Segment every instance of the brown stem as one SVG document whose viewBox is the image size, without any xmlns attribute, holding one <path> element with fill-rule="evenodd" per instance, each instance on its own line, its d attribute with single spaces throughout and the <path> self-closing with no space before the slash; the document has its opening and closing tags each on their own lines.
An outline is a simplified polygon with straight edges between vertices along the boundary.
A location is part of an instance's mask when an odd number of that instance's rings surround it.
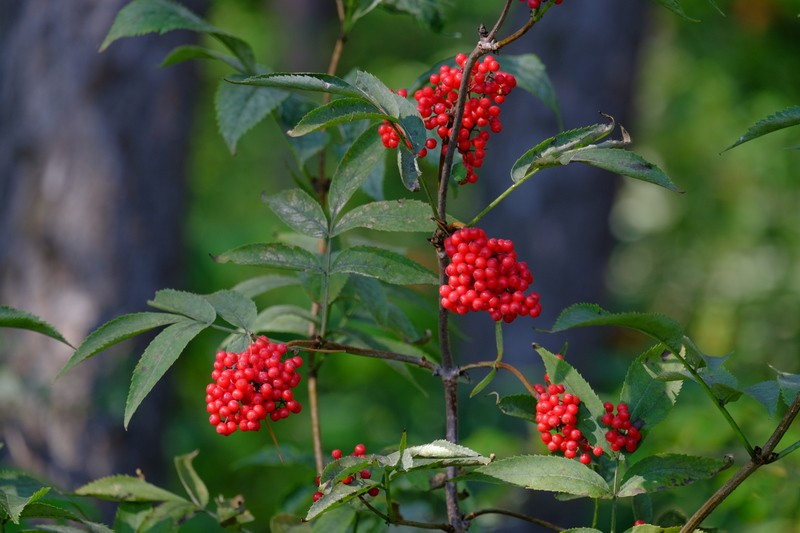
<svg viewBox="0 0 800 533">
<path fill-rule="evenodd" d="M 800 395 L 798 395 L 762 449 L 756 448 L 754 456 L 730 479 L 698 509 L 680 531 L 680 533 L 691 533 L 741 484 L 760 467 L 777 459 L 774 449 L 788 430 L 800 411 Z"/>
<path fill-rule="evenodd" d="M 475 368 L 479 368 L 494 367 L 503 369 L 508 371 L 515 375 L 532 396 L 537 396 L 538 394 L 531 384 L 517 368 L 505 362 L 489 361 L 483 361 L 466 365 L 460 368 L 463 372 Z"/>
<path fill-rule="evenodd" d="M 450 524 L 434 523 L 426 523 L 413 521 L 402 519 L 393 519 L 370 504 L 368 500 L 362 496 L 359 496 L 360 501 L 372 512 L 382 519 L 388 524 L 408 526 L 420 529 L 442 530 L 443 531 L 452 532 L 453 528 Z"/>
<path fill-rule="evenodd" d="M 413 365 L 435 372 L 439 370 L 439 366 L 424 358 L 392 352 L 361 348 L 323 340 L 312 341 L 306 340 L 297 340 L 287 342 L 287 346 L 294 347 L 299 347 L 306 351 L 317 353 L 348 353 L 348 354 L 381 359 L 391 360 Z"/>
<path fill-rule="evenodd" d="M 488 514 L 500 514 L 510 516 L 518 519 L 536 524 L 556 532 L 565 531 L 566 529 L 562 527 L 544 520 L 507 510 L 490 508 L 491 509 L 484 509 L 472 512 L 465 516 L 465 520 L 471 520 L 481 515 Z"/>
</svg>

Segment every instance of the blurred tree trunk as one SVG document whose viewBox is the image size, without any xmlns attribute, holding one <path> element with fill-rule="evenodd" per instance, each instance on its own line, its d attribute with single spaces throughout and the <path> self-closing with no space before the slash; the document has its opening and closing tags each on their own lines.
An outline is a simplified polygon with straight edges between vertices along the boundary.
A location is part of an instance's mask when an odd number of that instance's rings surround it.
<svg viewBox="0 0 800 533">
<path fill-rule="evenodd" d="M 140 310 L 157 289 L 176 283 L 180 265 L 185 160 L 195 82 L 192 69 L 185 66 L 163 70 L 157 67 L 164 55 L 187 35 L 122 40 L 101 55 L 96 52 L 123 0 L 28 0 L 0 2 L 0 302 L 37 314 L 54 325 L 76 346 L 96 326 L 118 314 Z M 137 466 L 158 478 L 160 409 L 153 397 L 144 403 L 127 433 L 122 430 L 122 411 L 134 354 L 99 357 L 79 366 L 54 383 L 55 375 L 71 353 L 69 349 L 37 334 L 2 330 L 0 342 L 0 431 L 11 463 L 71 489 L 86 480 L 118 471 L 132 473 Z"/>
</svg>

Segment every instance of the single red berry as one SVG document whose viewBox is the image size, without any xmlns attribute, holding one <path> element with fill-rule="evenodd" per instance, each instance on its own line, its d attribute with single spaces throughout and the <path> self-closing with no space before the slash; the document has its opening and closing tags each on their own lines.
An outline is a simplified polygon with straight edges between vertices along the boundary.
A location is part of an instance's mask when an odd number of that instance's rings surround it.
<svg viewBox="0 0 800 533">
<path fill-rule="evenodd" d="M 331 453 L 331 457 L 334 459 L 340 459 L 342 456 L 342 451 L 339 449 L 334 449 Z"/>
<path fill-rule="evenodd" d="M 378 487 L 374 487 L 368 490 L 368 494 L 373 497 L 379 496 L 378 495 L 380 491 Z"/>
<path fill-rule="evenodd" d="M 355 455 L 364 455 L 366 452 L 366 447 L 364 444 L 358 443 L 360 444 L 355 445 L 353 451 Z"/>
<path fill-rule="evenodd" d="M 313 501 L 316 502 L 320 500 L 324 495 L 324 493 L 317 491 L 319 492 L 315 492 L 312 497 Z"/>
</svg>

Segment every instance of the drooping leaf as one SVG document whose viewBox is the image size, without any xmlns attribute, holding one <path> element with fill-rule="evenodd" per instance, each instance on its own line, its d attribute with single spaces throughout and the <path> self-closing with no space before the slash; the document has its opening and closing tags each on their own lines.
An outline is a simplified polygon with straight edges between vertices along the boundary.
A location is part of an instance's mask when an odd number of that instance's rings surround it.
<svg viewBox="0 0 800 533">
<path fill-rule="evenodd" d="M 420 190 L 419 179 L 421 172 L 417 160 L 416 155 L 404 145 L 402 144 L 397 147 L 397 159 L 398 167 L 403 184 L 410 192 L 416 192 Z"/>
<path fill-rule="evenodd" d="M 559 123 L 561 122 L 561 117 L 559 105 L 554 88 L 546 72 L 545 66 L 535 54 L 502 56 L 502 70 L 515 76 L 518 87 L 532 94 L 540 100 L 555 113 Z"/>
<path fill-rule="evenodd" d="M 660 4 L 666 8 L 687 21 L 698 22 L 698 20 L 690 17 L 685 13 L 679 1 L 680 0 L 657 0 L 659 4 Z"/>
<path fill-rule="evenodd" d="M 147 482 L 139 477 L 124 475 L 113 475 L 95 480 L 84 485 L 75 490 L 75 494 L 82 496 L 90 496 L 105 500 L 117 501 L 140 502 L 179 501 L 189 502 L 178 495 Z"/>
<path fill-rule="evenodd" d="M 221 290 L 214 293 L 204 296 L 212 305 L 219 316 L 228 323 L 242 329 L 246 332 L 251 331 L 257 315 L 257 308 L 252 300 L 238 292 L 231 290 Z"/>
<path fill-rule="evenodd" d="M 134 369 L 125 408 L 124 425 L 127 429 L 129 421 L 143 400 L 180 355 L 190 341 L 209 325 L 208 324 L 189 320 L 184 320 L 171 325 L 156 336 L 148 346 Z"/>
<path fill-rule="evenodd" d="M 100 47 L 100 52 L 104 50 L 112 43 L 120 38 L 137 36 L 153 33 L 163 34 L 175 30 L 187 30 L 206 34 L 220 41 L 242 64 L 248 73 L 254 71 L 255 60 L 252 50 L 246 42 L 232 35 L 213 26 L 182 5 L 170 0 L 134 0 L 121 9 L 117 15 L 108 34 Z"/>
<path fill-rule="evenodd" d="M 333 236 L 358 227 L 381 231 L 414 232 L 427 232 L 432 233 L 435 227 L 430 206 L 424 202 L 413 200 L 402 199 L 389 201 L 372 202 L 359 206 L 342 216 L 335 224 L 331 232 Z"/>
<path fill-rule="evenodd" d="M 345 205 L 364 182 L 368 176 L 370 171 L 381 158 L 385 157 L 385 150 L 377 133 L 371 129 L 367 129 L 356 139 L 341 159 L 332 178 L 328 198 L 328 204 L 331 220 L 335 222 Z"/>
<path fill-rule="evenodd" d="M 318 257 L 302 248 L 280 243 L 259 243 L 240 246 L 213 258 L 220 263 L 230 262 L 239 265 L 250 265 L 310 272 L 323 272 L 322 266 Z"/>
<path fill-rule="evenodd" d="M 489 464 L 490 459 L 471 449 L 445 440 L 440 439 L 423 445 L 411 446 L 388 455 L 379 459 L 381 463 L 393 466 L 400 471 L 408 472 L 412 470 L 441 468 L 449 466 L 477 466 Z"/>
<path fill-rule="evenodd" d="M 649 430 L 668 415 L 677 400 L 683 381 L 665 381 L 657 379 L 658 375 L 666 371 L 678 371 L 684 368 L 676 359 L 665 360 L 661 357 L 667 347 L 661 344 L 657 344 L 649 350 L 640 355 L 630 366 L 626 375 L 621 392 L 620 399 L 628 405 L 632 422 L 639 419 L 644 421 L 644 429 Z"/>
<path fill-rule="evenodd" d="M 317 107 L 317 103 L 296 94 L 290 94 L 281 104 L 274 114 L 276 120 L 282 131 L 287 131 L 294 127 L 305 115 Z M 302 169 L 307 160 L 321 151 L 329 144 L 330 137 L 326 131 L 316 131 L 300 137 L 285 137 L 293 154 L 297 160 L 298 166 Z"/>
<path fill-rule="evenodd" d="M 194 59 L 209 59 L 218 60 L 228 65 L 239 72 L 245 72 L 246 68 L 237 58 L 206 47 L 193 45 L 184 45 L 175 48 L 165 57 L 160 66 L 165 67 L 170 66 Z"/>
<path fill-rule="evenodd" d="M 349 32 L 358 20 L 365 16 L 381 3 L 382 0 L 348 0 L 344 5 L 345 15 L 343 25 L 343 31 L 348 34 Z"/>
<path fill-rule="evenodd" d="M 647 161 L 636 153 L 620 148 L 588 147 L 569 151 L 560 156 L 558 160 L 560 164 L 564 165 L 574 162 L 580 162 L 624 176 L 655 184 L 676 192 L 682 192 L 662 170 L 654 164 Z"/>
<path fill-rule="evenodd" d="M 238 141 L 249 130 L 277 108 L 288 96 L 288 92 L 273 88 L 238 85 L 222 80 L 218 85 L 214 101 L 218 128 L 231 153 L 235 154 Z M 238 74 L 230 76 L 229 80 L 240 80 L 246 77 Z"/>
<path fill-rule="evenodd" d="M 384 114 L 373 104 L 362 98 L 339 98 L 312 110 L 303 117 L 287 134 L 293 137 L 303 136 L 309 133 L 341 123 L 367 119 L 376 120 L 384 120 L 390 118 Z"/>
<path fill-rule="evenodd" d="M 209 499 L 209 493 L 205 484 L 193 467 L 192 462 L 200 451 L 196 450 L 195 451 L 175 457 L 174 462 L 179 478 L 191 501 L 199 508 L 204 508 L 208 505 Z"/>
<path fill-rule="evenodd" d="M 426 28 L 437 33 L 442 31 L 444 24 L 446 3 L 439 0 L 383 0 L 382 7 L 391 11 L 407 14 L 411 16 L 420 24 Z"/>
<path fill-rule="evenodd" d="M 42 499 L 29 503 L 25 506 L 20 515 L 21 519 L 32 518 L 58 520 L 67 520 L 80 523 L 85 520 L 82 516 L 67 509 L 48 503 Z"/>
<path fill-rule="evenodd" d="M 438 279 L 431 271 L 417 263 L 399 254 L 384 249 L 367 246 L 354 246 L 343 250 L 335 257 L 331 270 L 332 273 L 350 273 L 378 279 L 387 283 L 402 285 L 425 284 L 438 284 Z"/>
<path fill-rule="evenodd" d="M 199 322 L 207 324 L 213 323 L 216 318 L 216 313 L 213 307 L 203 296 L 188 292 L 171 289 L 163 289 L 156 292 L 155 297 L 147 302 L 149 306 L 159 309 L 166 312 L 180 314 Z"/>
<path fill-rule="evenodd" d="M 264 200 L 273 212 L 285 223 L 293 229 L 304 235 L 319 238 L 327 238 L 328 230 L 328 222 L 318 201 L 301 189 L 296 188 L 282 191 L 266 196 Z"/>
<path fill-rule="evenodd" d="M 744 393 L 755 399 L 766 408 L 770 416 L 774 416 L 780 397 L 780 389 L 779 384 L 774 380 L 757 383 L 744 389 Z"/>
<path fill-rule="evenodd" d="M 536 408 L 537 400 L 532 396 L 528 394 L 516 394 L 498 398 L 497 405 L 500 410 L 505 414 L 530 421 L 535 423 Z"/>
<path fill-rule="evenodd" d="M 497 372 L 497 367 L 492 367 L 489 373 L 475 386 L 470 393 L 469 397 L 472 398 L 484 390 L 493 380 Z"/>
<path fill-rule="evenodd" d="M 659 454 L 646 457 L 629 467 L 622 479 L 617 497 L 630 497 L 638 494 L 658 491 L 687 485 L 713 476 L 733 463 L 732 456 L 721 459 L 675 454 Z"/>
<path fill-rule="evenodd" d="M 274 289 L 288 286 L 297 285 L 299 282 L 297 278 L 293 276 L 279 275 L 269 274 L 248 279 L 235 285 L 232 290 L 240 293 L 249 298 L 259 296 Z"/>
<path fill-rule="evenodd" d="M 34 478 L 24 473 L 8 470 L 0 470 L 0 508 L 11 520 L 15 524 L 19 524 L 21 515 L 27 506 L 39 500 L 49 492 L 50 488 L 46 486 Z"/>
<path fill-rule="evenodd" d="M 347 485 L 343 483 L 338 483 L 333 486 L 330 491 L 317 501 L 312 504 L 305 517 L 305 521 L 309 521 L 325 512 L 330 511 L 368 491 L 373 487 L 380 485 L 377 481 L 370 479 L 365 480 L 361 479 L 358 483 L 354 483 Z"/>
<path fill-rule="evenodd" d="M 800 106 L 793 106 L 780 111 L 760 120 L 754 124 L 730 146 L 723 151 L 729 150 L 739 145 L 767 134 L 776 131 L 800 124 Z"/>
<path fill-rule="evenodd" d="M 594 498 L 610 498 L 612 494 L 608 483 L 595 471 L 576 461 L 562 457 L 554 456 L 527 455 L 511 457 L 494 461 L 484 466 L 477 468 L 475 472 L 515 485 L 534 490 L 539 490 L 563 493 Z"/>
<path fill-rule="evenodd" d="M 551 331 L 558 332 L 576 327 L 605 325 L 629 328 L 639 331 L 666 345 L 675 353 L 680 353 L 683 342 L 683 331 L 681 327 L 675 320 L 663 315 L 652 313 L 611 313 L 594 304 L 574 304 L 563 311 L 554 324 Z"/>
<path fill-rule="evenodd" d="M 0 306 L 0 327 L 23 329 L 40 333 L 59 341 L 71 347 L 72 346 L 57 329 L 40 318 L 32 314 L 7 306 Z"/>
<path fill-rule="evenodd" d="M 257 75 L 243 79 L 229 79 L 233 83 L 247 85 L 285 89 L 305 90 L 317 92 L 324 92 L 354 98 L 364 98 L 364 94 L 359 90 L 339 77 L 321 73 L 307 73 L 280 72 Z"/>
<path fill-rule="evenodd" d="M 122 315 L 107 322 L 91 332 L 71 356 L 59 372 L 58 376 L 63 375 L 73 367 L 84 360 L 118 343 L 155 328 L 174 323 L 185 319 L 181 315 L 166 313 L 145 312 Z"/>
</svg>

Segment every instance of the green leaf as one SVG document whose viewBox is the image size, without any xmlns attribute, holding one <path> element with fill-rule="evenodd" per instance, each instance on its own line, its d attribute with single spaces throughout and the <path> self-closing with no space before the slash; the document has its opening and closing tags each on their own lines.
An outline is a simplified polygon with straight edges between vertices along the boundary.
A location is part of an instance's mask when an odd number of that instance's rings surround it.
<svg viewBox="0 0 800 533">
<path fill-rule="evenodd" d="M 402 144 L 397 147 L 397 163 L 403 185 L 411 192 L 416 192 L 420 190 L 419 179 L 421 172 L 419 168 L 416 155 L 409 150 L 405 145 Z"/>
<path fill-rule="evenodd" d="M 327 493 L 310 507 L 305 517 L 304 521 L 309 521 L 323 513 L 330 511 L 368 491 L 373 487 L 379 485 L 378 481 L 371 479 L 366 480 L 360 479 L 355 482 L 348 485 L 341 483 L 335 484 L 328 493 Z"/>
<path fill-rule="evenodd" d="M 313 315 L 306 309 L 292 305 L 275 305 L 264 309 L 258 316 L 254 325 L 254 331 L 259 332 L 269 332 L 292 333 L 303 335 L 307 334 L 310 323 L 318 322 L 318 318 Z"/>
<path fill-rule="evenodd" d="M 209 59 L 218 60 L 241 72 L 245 72 L 246 68 L 239 60 L 232 56 L 205 47 L 193 45 L 177 46 L 165 57 L 160 66 L 165 67 L 172 66 L 187 61 L 195 59 Z"/>
<path fill-rule="evenodd" d="M 257 309 L 253 301 L 240 293 L 232 290 L 221 290 L 205 296 L 206 300 L 213 306 L 217 314 L 224 320 L 232 325 L 242 329 L 246 332 L 251 332 L 257 315 Z"/>
<path fill-rule="evenodd" d="M 317 104 L 309 99 L 291 93 L 281 104 L 275 114 L 275 119 L 282 131 L 287 131 L 296 125 L 304 116 L 317 107 Z M 325 148 L 330 140 L 328 133 L 324 131 L 318 131 L 299 137 L 285 137 L 301 169 L 307 160 Z"/>
<path fill-rule="evenodd" d="M 552 456 L 527 455 L 511 457 L 494 461 L 484 466 L 477 468 L 475 472 L 515 485 L 534 490 L 550 491 L 594 498 L 610 498 L 612 494 L 607 482 L 597 473 L 579 462 L 562 457 Z"/>
<path fill-rule="evenodd" d="M 563 530 L 563 533 L 604 533 L 601 531 L 593 528 L 585 527 L 579 527 L 577 528 L 573 528 L 565 530 Z"/>
<path fill-rule="evenodd" d="M 236 85 L 224 80 L 218 84 L 214 102 L 218 128 L 231 153 L 235 154 L 238 141 L 243 135 L 278 107 L 288 96 L 287 92 L 273 88 Z M 244 79 L 245 75 L 234 75 L 229 80 L 237 80 Z"/>
<path fill-rule="evenodd" d="M 318 130 L 342 123 L 366 119 L 381 120 L 390 119 L 373 104 L 362 98 L 340 98 L 312 110 L 303 117 L 293 129 L 289 130 L 287 134 L 293 137 L 302 136 Z"/>
<path fill-rule="evenodd" d="M 171 313 L 183 315 L 196 321 L 208 324 L 213 323 L 216 318 L 216 313 L 213 307 L 203 296 L 188 292 L 171 289 L 164 289 L 156 292 L 155 297 L 146 303 L 152 307 Z"/>
<path fill-rule="evenodd" d="M 800 392 L 800 374 L 792 374 L 779 371 L 773 367 L 771 367 L 777 374 L 777 382 L 779 386 L 782 397 L 787 406 L 790 406 L 795 400 Z"/>
<path fill-rule="evenodd" d="M 317 92 L 324 92 L 343 96 L 364 99 L 364 94 L 356 88 L 342 79 L 331 75 L 319 73 L 282 73 L 278 72 L 258 75 L 242 79 L 231 79 L 230 82 L 238 84 L 285 89 L 307 90 Z"/>
<path fill-rule="evenodd" d="M 163 34 L 175 30 L 188 30 L 207 34 L 221 42 L 242 64 L 248 72 L 252 72 L 255 64 L 254 56 L 251 48 L 246 42 L 215 27 L 196 15 L 184 6 L 169 0 L 134 0 L 121 9 L 117 15 L 111 28 L 100 47 L 100 51 L 104 50 L 113 42 L 121 38 L 137 36 L 153 33 Z"/>
<path fill-rule="evenodd" d="M 377 162 L 385 156 L 385 150 L 377 133 L 371 129 L 367 129 L 355 140 L 340 161 L 331 181 L 328 199 L 328 204 L 331 220 L 336 221 L 344 206 L 356 191 L 362 185 Z"/>
<path fill-rule="evenodd" d="M 177 473 L 183 486 L 193 503 L 200 508 L 204 508 L 208 505 L 209 499 L 209 493 L 206 486 L 193 467 L 192 462 L 200 451 L 196 450 L 187 454 L 176 456 L 174 460 Z"/>
<path fill-rule="evenodd" d="M 269 274 L 248 279 L 235 285 L 232 290 L 240 293 L 249 298 L 258 296 L 275 289 L 288 286 L 296 285 L 300 282 L 296 277 L 292 276 L 277 275 Z"/>
<path fill-rule="evenodd" d="M 318 238 L 326 238 L 328 234 L 328 222 L 318 201 L 301 189 L 297 188 L 279 192 L 265 197 L 265 201 L 272 211 L 288 226 L 302 234 Z"/>
<path fill-rule="evenodd" d="M 760 120 L 754 124 L 735 142 L 730 146 L 723 151 L 729 150 L 739 145 L 762 136 L 773 132 L 800 124 L 800 106 L 793 106 L 780 111 Z"/>
<path fill-rule="evenodd" d="M 615 123 L 612 118 L 609 123 L 592 125 L 566 131 L 544 140 L 523 154 L 512 166 L 511 175 L 513 181 L 518 182 L 524 179 L 540 168 L 545 168 L 560 165 L 558 158 L 567 151 L 578 148 L 584 147 L 609 135 L 615 128 Z"/>
<path fill-rule="evenodd" d="M 0 470 L 0 509 L 6 513 L 14 524 L 19 524 L 21 515 L 27 506 L 39 500 L 50 491 L 50 487 L 45 486 L 40 482 L 34 478 L 23 473 L 7 470 Z"/>
<path fill-rule="evenodd" d="M 517 81 L 517 86 L 535 96 L 554 112 L 560 124 L 561 114 L 555 90 L 546 72 L 545 66 L 536 54 L 523 54 L 523 55 L 502 56 L 502 70 L 514 75 Z"/>
<path fill-rule="evenodd" d="M 490 371 L 473 389 L 470 393 L 469 397 L 472 398 L 478 394 L 486 388 L 493 380 L 497 372 L 497 368 L 493 367 Z"/>
<path fill-rule="evenodd" d="M 498 398 L 497 405 L 501 411 L 505 414 L 530 421 L 535 422 L 536 407 L 537 401 L 532 395 L 526 394 L 515 394 Z"/>
<path fill-rule="evenodd" d="M 72 346 L 62 335 L 57 329 L 40 318 L 32 314 L 6 306 L 0 306 L 0 327 L 23 329 L 40 333 L 59 341 L 71 347 Z"/>
<path fill-rule="evenodd" d="M 106 322 L 91 333 L 75 351 L 59 372 L 58 376 L 63 375 L 73 367 L 84 360 L 106 349 L 111 346 L 152 329 L 184 320 L 184 316 L 167 313 L 144 312 L 123 315 Z"/>
<path fill-rule="evenodd" d="M 617 497 L 629 497 L 644 493 L 648 493 L 687 485 L 697 481 L 710 478 L 733 463 L 732 456 L 721 459 L 675 454 L 659 454 L 644 458 L 628 468 L 622 479 Z"/>
<path fill-rule="evenodd" d="M 388 250 L 367 246 L 354 246 L 343 250 L 335 257 L 330 273 L 350 273 L 378 279 L 387 283 L 402 285 L 421 284 L 438 284 L 438 279 L 430 270 L 403 256 Z"/>
<path fill-rule="evenodd" d="M 382 0 L 350 0 L 344 3 L 345 11 L 345 15 L 343 31 L 345 34 L 349 32 L 358 20 L 370 12 L 381 3 Z"/>
<path fill-rule="evenodd" d="M 687 21 L 698 22 L 698 20 L 689 17 L 684 11 L 679 1 L 680 0 L 657 0 L 659 4 L 660 4 L 666 8 Z"/>
<path fill-rule="evenodd" d="M 334 225 L 330 235 L 334 236 L 358 227 L 381 231 L 410 232 L 425 232 L 432 233 L 435 227 L 430 206 L 426 203 L 415 200 L 402 199 L 390 201 L 372 202 L 359 206 L 342 216 Z"/>
<path fill-rule="evenodd" d="M 723 366 L 729 356 L 709 356 L 700 354 L 705 366 L 697 370 L 698 374 L 710 387 L 716 398 L 723 404 L 735 401 L 740 398 L 743 392 L 738 387 L 738 381 L 734 375 Z"/>
<path fill-rule="evenodd" d="M 674 320 L 664 315 L 652 313 L 611 313 L 594 304 L 574 304 L 563 311 L 552 327 L 551 332 L 559 332 L 576 327 L 593 326 L 599 325 L 625 327 L 639 331 L 666 345 L 674 353 L 680 353 L 684 343 L 682 327 Z"/>
<path fill-rule="evenodd" d="M 411 16 L 419 23 L 428 29 L 435 32 L 441 32 L 444 27 L 445 8 L 448 3 L 437 0 L 383 0 L 382 6 L 390 11 L 407 14 Z"/>
<path fill-rule="evenodd" d="M 126 429 L 131 418 L 145 397 L 184 350 L 187 344 L 209 325 L 205 323 L 185 320 L 171 325 L 156 336 L 148 346 L 134 369 L 125 408 L 124 425 Z"/>
<path fill-rule="evenodd" d="M 774 417 L 780 397 L 780 389 L 779 384 L 774 380 L 757 383 L 746 388 L 743 392 L 760 402 L 767 410 L 769 415 Z"/>
<path fill-rule="evenodd" d="M 271 516 L 269 527 L 269 531 L 273 533 L 313 533 L 314 530 L 311 524 L 304 521 L 302 517 L 282 513 Z"/>
<path fill-rule="evenodd" d="M 589 412 L 589 419 L 580 414 L 577 427 L 588 437 L 598 445 L 608 447 L 605 437 L 606 429 L 599 424 L 599 420 L 605 412 L 602 401 L 597 394 L 575 368 L 565 361 L 556 357 L 551 352 L 540 346 L 535 346 L 536 350 L 543 362 L 551 383 L 564 385 L 566 390 L 581 399 L 581 405 Z"/>
<path fill-rule="evenodd" d="M 240 246 L 213 258 L 220 263 L 230 262 L 239 265 L 249 265 L 310 272 L 323 272 L 319 257 L 302 248 L 280 243 L 258 243 Z"/>
<path fill-rule="evenodd" d="M 174 501 L 170 500 L 156 505 L 145 515 L 140 528 L 141 532 L 155 533 L 159 532 L 170 533 L 179 529 L 179 526 L 198 512 L 197 508 L 193 503 L 186 501 Z"/>
<path fill-rule="evenodd" d="M 81 496 L 90 496 L 105 500 L 118 501 L 139 502 L 182 501 L 188 503 L 188 501 L 178 495 L 153 485 L 138 477 L 123 475 L 113 475 L 95 480 L 76 489 L 75 494 Z"/>
<path fill-rule="evenodd" d="M 560 156 L 558 160 L 560 164 L 564 165 L 574 162 L 580 162 L 618 174 L 651 183 L 666 188 L 675 192 L 682 192 L 660 168 L 644 159 L 639 155 L 624 149 L 618 148 L 588 147 L 569 151 Z"/>
<path fill-rule="evenodd" d="M 666 348 L 663 344 L 658 344 L 642 354 L 632 363 L 627 372 L 620 397 L 621 400 L 629 405 L 631 421 L 643 420 L 645 424 L 644 429 L 649 430 L 668 415 L 677 400 L 683 381 L 663 381 L 658 379 L 658 375 L 667 372 L 680 371 L 683 367 L 677 360 L 673 359 L 666 360 L 661 357 Z"/>
<path fill-rule="evenodd" d="M 398 470 L 406 472 L 414 470 L 442 468 L 450 466 L 477 466 L 490 464 L 490 459 L 469 448 L 440 439 L 427 444 L 408 447 L 379 459 L 381 463 L 396 466 Z"/>
<path fill-rule="evenodd" d="M 25 506 L 20 516 L 22 518 L 42 518 L 56 520 L 68 520 L 76 522 L 84 522 L 84 519 L 79 515 L 71 511 L 43 501 L 40 500 L 32 502 Z"/>
</svg>

